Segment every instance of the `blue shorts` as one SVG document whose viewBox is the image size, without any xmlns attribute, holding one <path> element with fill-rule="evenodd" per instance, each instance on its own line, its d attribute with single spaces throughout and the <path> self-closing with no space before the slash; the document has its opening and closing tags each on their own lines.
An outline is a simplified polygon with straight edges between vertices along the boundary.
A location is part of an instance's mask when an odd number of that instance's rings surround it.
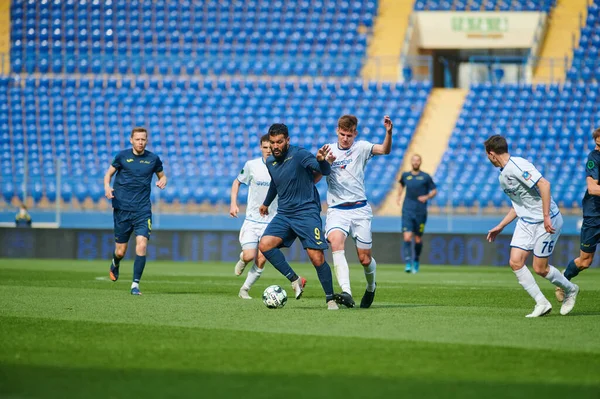
<svg viewBox="0 0 600 399">
<path fill-rule="evenodd" d="M 134 232 L 136 236 L 143 236 L 149 239 L 150 237 L 152 225 L 152 215 L 151 211 L 130 211 L 115 209 L 113 212 L 115 243 L 126 243 L 128 242 L 132 232 Z"/>
<path fill-rule="evenodd" d="M 411 232 L 417 236 L 422 236 L 424 232 L 425 225 L 427 220 L 427 214 L 421 214 L 407 213 L 403 212 L 402 217 L 402 232 Z"/>
<path fill-rule="evenodd" d="M 581 251 L 588 253 L 595 253 L 597 245 L 600 241 L 600 218 L 594 217 L 584 218 L 583 223 L 581 228 L 580 239 L 580 247 Z"/>
<path fill-rule="evenodd" d="M 263 236 L 275 236 L 283 239 L 282 247 L 290 247 L 296 238 L 299 238 L 304 249 L 317 249 L 324 250 L 328 248 L 325 237 L 322 231 L 322 220 L 319 213 L 314 212 L 302 213 L 290 216 L 284 216 L 278 213 L 270 222 L 264 231 Z"/>
</svg>

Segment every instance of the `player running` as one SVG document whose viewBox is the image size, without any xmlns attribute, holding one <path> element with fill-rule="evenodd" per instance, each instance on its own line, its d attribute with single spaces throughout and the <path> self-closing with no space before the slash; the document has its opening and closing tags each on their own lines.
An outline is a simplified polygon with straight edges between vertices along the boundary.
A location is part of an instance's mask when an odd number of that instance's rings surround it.
<svg viewBox="0 0 600 399">
<path fill-rule="evenodd" d="M 345 241 L 349 235 L 355 240 L 358 258 L 363 267 L 367 283 L 366 290 L 360 304 L 360 308 L 369 308 L 374 300 L 376 285 L 376 262 L 371 253 L 372 241 L 371 221 L 373 217 L 372 209 L 367 200 L 364 175 L 367 162 L 375 155 L 388 155 L 391 150 L 393 125 L 389 116 L 385 116 L 383 121 L 386 133 L 382 144 L 374 144 L 362 140 L 356 141 L 358 120 L 354 115 L 344 115 L 338 119 L 337 135 L 339 141 L 329 144 L 331 151 L 330 159 L 335 159 L 331 166 L 331 173 L 326 178 L 328 186 L 327 197 L 328 206 L 326 224 L 326 240 L 331 244 L 335 273 L 342 292 L 336 298 L 339 303 L 352 308 L 355 304 L 352 294 L 350 283 L 349 267 L 345 254 Z"/>
<path fill-rule="evenodd" d="M 247 277 L 239 291 L 238 296 L 243 299 L 252 299 L 249 295 L 249 291 L 253 285 L 260 277 L 263 271 L 266 259 L 262 253 L 257 250 L 259 240 L 268 224 L 275 215 L 277 208 L 277 199 L 270 205 L 267 216 L 260 216 L 259 208 L 268 191 L 271 179 L 265 163 L 271 152 L 268 135 L 263 135 L 260 140 L 262 157 L 247 161 L 232 184 L 231 193 L 230 216 L 237 217 L 239 210 L 237 203 L 237 197 L 240 185 L 245 184 L 249 186 L 247 200 L 246 217 L 240 231 L 239 238 L 242 249 L 240 260 L 236 263 L 234 271 L 237 276 L 241 275 L 247 264 L 254 261 L 252 268 L 248 272 Z"/>
<path fill-rule="evenodd" d="M 436 185 L 430 175 L 420 170 L 422 160 L 420 155 L 415 154 L 411 158 L 412 171 L 404 172 L 399 181 L 400 185 L 398 191 L 397 204 L 400 204 L 402 193 L 406 187 L 406 194 L 402 208 L 402 227 L 404 243 L 403 249 L 406 266 L 404 272 L 411 273 L 417 273 L 419 270 L 419 261 L 423 246 L 422 239 L 427 219 L 427 203 L 430 199 L 434 198 L 437 193 Z M 412 245 L 414 236 L 414 258 Z"/>
<path fill-rule="evenodd" d="M 593 137 L 595 144 L 595 148 L 589 153 L 586 165 L 586 180 L 587 188 L 582 201 L 583 215 L 583 222 L 580 234 L 580 256 L 570 261 L 563 275 L 570 281 L 582 271 L 590 267 L 593 261 L 597 246 L 600 241 L 600 175 L 599 171 L 600 163 L 600 128 L 596 128 L 593 133 Z M 558 301 L 562 303 L 565 298 L 565 292 L 560 287 L 556 287 L 555 293 Z"/>
<path fill-rule="evenodd" d="M 131 287 L 131 295 L 141 295 L 139 284 L 146 264 L 146 250 L 152 227 L 152 217 L 150 196 L 152 178 L 155 173 L 158 178 L 156 186 L 163 190 L 167 184 L 167 178 L 164 173 L 161 159 L 155 153 L 145 150 L 148 140 L 148 131 L 142 127 L 136 127 L 131 131 L 130 142 L 134 148 L 119 152 L 115 157 L 104 176 L 105 197 L 112 199 L 115 241 L 115 249 L 110 269 L 109 276 L 112 281 L 118 281 L 120 262 L 127 250 L 128 242 L 132 232 L 136 235 L 136 257 L 134 263 L 133 281 Z M 116 173 L 113 189 L 110 185 L 111 178 Z"/>
<path fill-rule="evenodd" d="M 574 307 L 579 287 L 569 281 L 553 266 L 549 265 L 548 258 L 553 253 L 563 222 L 559 209 L 551 197 L 550 184 L 530 162 L 522 158 L 509 156 L 506 139 L 498 134 L 487 139 L 484 144 L 488 159 L 496 167 L 500 168 L 499 185 L 512 201 L 512 208 L 500 223 L 488 232 L 487 239 L 491 243 L 501 231 L 516 218 L 519 217 L 511 242 L 510 265 L 517 278 L 519 283 L 536 302 L 533 312 L 525 317 L 541 317 L 551 312 L 552 306 L 543 294 L 525 263 L 529 253 L 533 252 L 533 268 L 536 273 L 567 292 L 560 311 L 562 315 L 568 314 Z"/>
<path fill-rule="evenodd" d="M 287 125 L 276 123 L 269 128 L 269 135 L 272 154 L 266 161 L 268 170 L 272 180 L 266 198 L 260 208 L 261 215 L 266 216 L 273 200 L 278 196 L 278 212 L 266 228 L 259 244 L 259 249 L 274 267 L 292 283 L 296 299 L 300 299 L 306 283 L 306 279 L 297 275 L 290 266 L 279 248 L 290 246 L 296 238 L 299 238 L 317 272 L 318 277 L 325 293 L 328 309 L 333 310 L 339 309 L 334 297 L 331 269 L 325 259 L 323 251 L 328 247 L 322 234 L 321 206 L 319 194 L 314 182 L 315 174 L 329 175 L 331 169 L 327 157 L 329 150 L 327 144 L 320 149 L 316 157 L 305 149 L 290 145 Z"/>
</svg>

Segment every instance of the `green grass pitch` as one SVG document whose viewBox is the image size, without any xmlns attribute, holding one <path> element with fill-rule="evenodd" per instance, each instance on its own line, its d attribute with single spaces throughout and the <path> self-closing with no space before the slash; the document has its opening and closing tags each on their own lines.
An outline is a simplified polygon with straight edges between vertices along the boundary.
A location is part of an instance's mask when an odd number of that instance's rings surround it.
<svg viewBox="0 0 600 399">
<path fill-rule="evenodd" d="M 246 302 L 236 296 L 245 276 L 233 276 L 233 264 L 148 262 L 141 286 L 143 297 L 129 295 L 132 261 L 123 263 L 119 282 L 108 281 L 108 262 L 0 259 L 0 398 L 243 398 L 486 398 L 600 398 L 600 269 L 585 271 L 576 280 L 582 289 L 572 315 L 561 316 L 550 282 L 535 277 L 554 308 L 549 317 L 526 319 L 534 304 L 507 267 L 423 267 L 418 275 L 406 275 L 401 266 L 379 265 L 377 274 L 378 289 L 373 308 L 327 311 L 322 291 L 312 265 L 293 265 L 309 281 L 302 300 L 290 299 L 284 309 L 268 310 L 260 299 L 263 289 L 271 284 L 280 284 L 291 294 L 289 283 L 270 266 L 250 293 L 255 299 Z M 364 290 L 364 277 L 360 266 L 350 266 L 355 299 L 359 302 Z"/>
</svg>

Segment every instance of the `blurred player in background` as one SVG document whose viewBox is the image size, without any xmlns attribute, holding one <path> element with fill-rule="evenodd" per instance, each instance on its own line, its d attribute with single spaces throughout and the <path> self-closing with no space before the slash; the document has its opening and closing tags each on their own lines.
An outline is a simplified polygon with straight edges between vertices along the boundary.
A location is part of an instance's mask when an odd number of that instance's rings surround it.
<svg viewBox="0 0 600 399">
<path fill-rule="evenodd" d="M 290 145 L 287 125 L 276 123 L 269 128 L 269 135 L 272 154 L 266 162 L 272 180 L 266 197 L 260 208 L 261 215 L 266 216 L 273 200 L 278 196 L 278 211 L 265 230 L 259 244 L 259 249 L 274 267 L 292 283 L 296 300 L 301 298 L 307 279 L 297 275 L 290 266 L 279 248 L 291 246 L 295 239 L 299 238 L 311 261 L 314 266 L 326 296 L 328 309 L 333 310 L 339 309 L 334 297 L 331 269 L 324 256 L 324 250 L 328 248 L 324 235 L 322 234 L 321 205 L 319 194 L 315 185 L 315 174 L 329 175 L 331 168 L 326 158 L 330 149 L 326 144 L 318 152 L 316 157 L 305 149 Z"/>
<path fill-rule="evenodd" d="M 167 178 L 164 173 L 161 159 L 155 154 L 145 149 L 148 141 L 148 131 L 142 127 L 136 127 L 131 131 L 130 142 L 133 148 L 122 151 L 117 154 L 108 169 L 104 177 L 105 196 L 112 200 L 115 238 L 115 248 L 109 274 L 112 281 L 118 281 L 120 262 L 125 255 L 131 233 L 135 233 L 136 245 L 136 257 L 134 263 L 133 281 L 131 287 L 131 295 L 141 295 L 139 288 L 139 283 L 145 267 L 147 243 L 150 237 L 152 225 L 152 217 L 150 196 L 152 178 L 155 173 L 158 178 L 156 186 L 163 190 L 167 184 Z M 116 173 L 114 185 L 111 189 L 110 184 L 112 177 Z"/>
<path fill-rule="evenodd" d="M 275 215 L 277 208 L 277 199 L 272 202 L 268 210 L 268 214 L 264 217 L 260 215 L 259 209 L 268 191 L 271 180 L 265 161 L 271 154 L 269 135 L 263 135 L 260 140 L 260 145 L 262 157 L 247 161 L 235 180 L 232 184 L 231 191 L 230 216 L 237 217 L 239 210 L 237 203 L 237 197 L 240 185 L 245 184 L 249 186 L 247 200 L 246 217 L 241 229 L 239 238 L 242 249 L 239 260 L 235 266 L 234 271 L 237 276 L 241 275 L 247 264 L 254 261 L 252 268 L 248 272 L 247 277 L 239 292 L 239 297 L 243 299 L 251 299 L 249 292 L 252 286 L 260 277 L 263 271 L 266 259 L 262 253 L 257 250 L 259 241 L 266 227 Z"/>
<path fill-rule="evenodd" d="M 411 159 L 412 170 L 408 172 L 403 172 L 399 181 L 400 185 L 398 190 L 397 203 L 400 206 L 401 196 L 406 187 L 406 194 L 402 208 L 402 227 L 404 242 L 403 251 L 406 264 L 405 271 L 408 273 L 417 273 L 419 269 L 420 256 L 423 246 L 422 241 L 422 237 L 427 219 L 427 202 L 437 194 L 436 186 L 430 175 L 420 170 L 422 160 L 420 155 L 414 154 Z M 412 244 L 413 238 L 414 236 L 414 258 Z"/>
<path fill-rule="evenodd" d="M 351 290 L 349 268 L 345 253 L 345 241 L 349 235 L 355 240 L 359 261 L 364 268 L 364 272 L 367 282 L 367 287 L 360 304 L 360 308 L 370 308 L 375 295 L 376 285 L 375 277 L 376 271 L 376 262 L 371 253 L 372 243 L 371 221 L 373 217 L 372 209 L 367 200 L 364 177 L 366 165 L 372 156 L 389 154 L 391 150 L 393 124 L 388 116 L 384 116 L 384 124 L 386 133 L 383 144 L 374 144 L 362 140 L 356 141 L 358 120 L 354 115 L 344 115 L 338 119 L 337 133 L 338 141 L 328 145 L 331 149 L 330 158 L 334 160 L 331 166 L 331 174 L 326 178 L 328 186 L 327 197 L 328 207 L 326 223 L 326 239 L 331 244 L 335 273 L 342 292 L 337 298 L 339 303 L 351 308 L 355 305 Z"/>
<path fill-rule="evenodd" d="M 553 266 L 549 264 L 548 258 L 553 252 L 563 224 L 563 219 L 557 206 L 551 196 L 550 184 L 530 162 L 523 158 L 510 156 L 506 139 L 499 135 L 493 135 L 485 141 L 485 149 L 489 160 L 496 167 L 500 168 L 499 185 L 509 197 L 512 203 L 511 209 L 501 222 L 488 232 L 487 239 L 491 243 L 501 231 L 518 216 L 518 220 L 511 242 L 510 265 L 517 278 L 519 283 L 536 302 L 534 310 L 525 317 L 541 317 L 551 312 L 552 306 L 543 294 L 525 263 L 530 252 L 533 252 L 533 268 L 536 273 L 562 289 L 567 293 L 560 311 L 562 315 L 568 314 L 574 307 L 579 287 L 569 281 Z"/>
<path fill-rule="evenodd" d="M 580 234 L 580 256 L 570 261 L 564 273 L 564 275 L 569 281 L 592 264 L 597 245 L 600 241 L 600 175 L 599 171 L 600 159 L 600 128 L 596 128 L 593 133 L 593 139 L 595 143 L 595 148 L 589 153 L 586 165 L 586 180 L 587 188 L 582 201 L 583 215 L 583 222 Z M 556 297 L 559 302 L 563 302 L 565 297 L 565 291 L 560 287 L 556 287 Z"/>
</svg>

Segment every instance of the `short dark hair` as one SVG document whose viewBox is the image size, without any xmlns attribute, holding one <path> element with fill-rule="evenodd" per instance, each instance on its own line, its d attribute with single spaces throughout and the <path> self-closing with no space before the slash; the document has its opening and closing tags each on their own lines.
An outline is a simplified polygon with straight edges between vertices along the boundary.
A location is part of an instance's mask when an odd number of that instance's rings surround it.
<svg viewBox="0 0 600 399">
<path fill-rule="evenodd" d="M 262 135 L 260 139 L 260 143 L 262 144 L 264 142 L 269 142 L 269 134 L 264 134 L 266 135 Z"/>
<path fill-rule="evenodd" d="M 287 139 L 289 135 L 288 128 L 285 124 L 279 123 L 275 123 L 270 126 L 268 133 L 269 136 L 274 136 L 283 135 Z"/>
<path fill-rule="evenodd" d="M 134 127 L 132 130 L 130 138 L 134 136 L 134 133 L 138 133 L 138 132 L 142 133 L 146 133 L 146 137 L 148 136 L 148 132 L 146 128 L 142 127 Z"/>
<path fill-rule="evenodd" d="M 358 120 L 356 116 L 352 115 L 344 115 L 338 119 L 338 128 L 343 130 L 345 131 L 352 132 L 356 130 L 358 125 Z"/>
<path fill-rule="evenodd" d="M 486 152 L 488 153 L 493 152 L 499 155 L 503 154 L 508 153 L 508 145 L 506 140 L 503 136 L 499 135 L 493 135 L 487 139 L 484 143 Z"/>
<path fill-rule="evenodd" d="M 593 133 L 593 137 L 594 141 L 598 139 L 600 136 L 600 128 L 596 128 Z"/>
</svg>

